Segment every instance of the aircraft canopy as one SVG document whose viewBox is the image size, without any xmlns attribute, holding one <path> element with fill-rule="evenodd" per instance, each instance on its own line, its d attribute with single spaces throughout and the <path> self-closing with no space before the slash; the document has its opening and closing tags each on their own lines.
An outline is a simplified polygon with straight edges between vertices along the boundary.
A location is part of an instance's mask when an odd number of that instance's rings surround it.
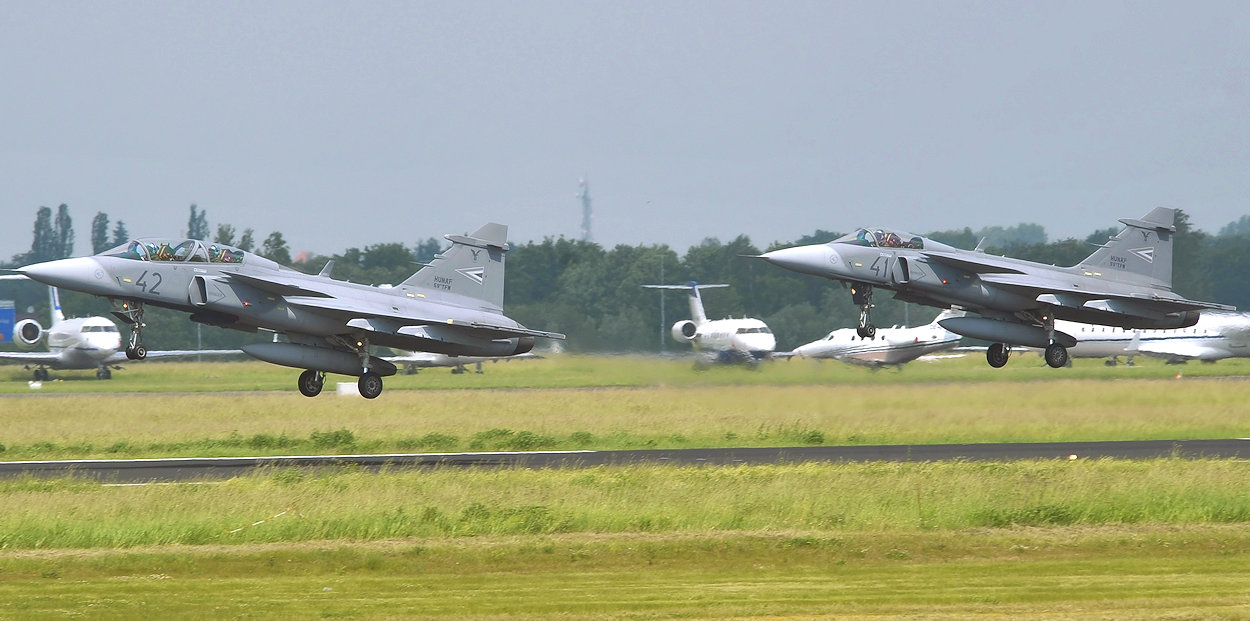
<svg viewBox="0 0 1250 621">
<path fill-rule="evenodd" d="M 241 264 L 247 254 L 242 250 L 221 244 L 188 239 L 177 240 L 157 239 L 138 239 L 103 252 L 100 255 L 145 261 L 176 262 L 203 262 Z"/>
<path fill-rule="evenodd" d="M 871 247 L 924 249 L 924 238 L 904 232 L 878 228 L 874 229 L 860 228 L 855 232 L 836 239 L 833 243 L 843 243 Z"/>
</svg>

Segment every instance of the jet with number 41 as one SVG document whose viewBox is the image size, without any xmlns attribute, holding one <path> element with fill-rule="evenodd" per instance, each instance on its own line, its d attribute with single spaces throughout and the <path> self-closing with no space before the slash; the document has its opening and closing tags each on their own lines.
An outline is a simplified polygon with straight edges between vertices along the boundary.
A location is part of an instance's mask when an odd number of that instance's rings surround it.
<svg viewBox="0 0 1250 621">
<path fill-rule="evenodd" d="M 1067 349 L 1076 345 L 1075 337 L 1055 329 L 1055 319 L 1132 329 L 1172 329 L 1194 326 L 1203 310 L 1234 310 L 1228 306 L 1186 299 L 1172 291 L 1172 239 L 1175 232 L 1175 209 L 1158 207 L 1139 219 L 1120 219 L 1125 228 L 1074 267 L 1062 267 L 986 254 L 979 247 L 969 252 L 921 237 L 887 229 L 861 229 L 825 244 L 779 249 L 759 256 L 768 262 L 793 271 L 840 281 L 850 288 L 854 303 L 860 307 L 859 336 L 869 338 L 876 332 L 870 318 L 874 288 L 893 290 L 896 299 L 943 308 L 958 308 L 981 315 L 944 319 L 939 325 L 954 333 L 991 342 L 986 359 L 993 368 L 1006 365 L 1012 345 L 1043 348 L 1048 366 L 1064 367 L 1068 360 Z"/>
<path fill-rule="evenodd" d="M 126 356 L 141 360 L 148 352 L 142 342 L 143 314 L 148 305 L 190 313 L 191 321 L 246 331 L 266 330 L 286 336 L 286 341 L 244 345 L 243 352 L 269 363 L 305 369 L 298 379 L 299 392 L 310 397 L 321 393 L 327 372 L 357 376 L 360 395 L 375 399 L 382 391 L 382 377 L 396 374 L 395 365 L 370 353 L 371 346 L 463 356 L 508 356 L 529 352 L 537 338 L 564 339 L 564 334 L 529 329 L 502 314 L 507 226 L 490 223 L 470 235 L 445 235 L 452 246 L 399 285 L 376 287 L 331 279 L 331 263 L 316 275 L 305 274 L 249 252 L 200 240 L 139 239 L 90 257 L 71 258 L 32 265 L 16 270 L 32 279 L 58 287 L 109 298 L 122 307 L 113 313 L 132 327 Z"/>
</svg>

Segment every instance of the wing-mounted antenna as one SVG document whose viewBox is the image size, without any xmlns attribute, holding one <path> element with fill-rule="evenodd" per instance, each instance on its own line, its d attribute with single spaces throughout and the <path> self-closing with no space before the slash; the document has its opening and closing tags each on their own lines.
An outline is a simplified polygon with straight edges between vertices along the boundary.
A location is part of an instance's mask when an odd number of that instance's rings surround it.
<svg viewBox="0 0 1250 621">
<path fill-rule="evenodd" d="M 330 259 L 323 268 L 318 275 L 320 277 L 330 278 L 331 276 L 332 269 L 334 265 L 334 259 Z"/>
<path fill-rule="evenodd" d="M 988 237 L 982 237 L 978 242 L 973 250 L 975 252 L 979 252 L 984 253 L 987 246 Z"/>
</svg>

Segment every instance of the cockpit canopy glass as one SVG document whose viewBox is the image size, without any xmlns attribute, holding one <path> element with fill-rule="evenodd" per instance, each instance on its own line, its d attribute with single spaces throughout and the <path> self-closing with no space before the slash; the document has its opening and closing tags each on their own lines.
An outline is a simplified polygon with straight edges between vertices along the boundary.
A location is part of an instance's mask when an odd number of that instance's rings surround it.
<svg viewBox="0 0 1250 621">
<path fill-rule="evenodd" d="M 138 239 L 101 253 L 102 255 L 143 261 L 164 262 L 202 262 L 240 264 L 244 261 L 246 252 L 226 245 L 191 240 Z"/>
<path fill-rule="evenodd" d="M 870 247 L 924 249 L 924 238 L 908 233 L 886 229 L 874 229 L 860 228 L 855 232 L 836 239 L 833 243 L 843 243 Z"/>
</svg>

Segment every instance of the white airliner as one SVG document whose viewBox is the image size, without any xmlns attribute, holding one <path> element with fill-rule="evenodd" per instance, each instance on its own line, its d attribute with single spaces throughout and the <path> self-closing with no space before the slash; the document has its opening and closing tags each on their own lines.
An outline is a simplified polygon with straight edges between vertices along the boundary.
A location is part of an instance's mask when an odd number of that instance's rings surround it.
<svg viewBox="0 0 1250 621">
<path fill-rule="evenodd" d="M 1191 360 L 1212 361 L 1233 357 L 1250 357 L 1250 315 L 1242 313 L 1226 313 L 1204 312 L 1193 327 L 1164 330 L 1135 330 L 1057 321 L 1056 328 L 1074 336 L 1078 344 L 1069 350 L 1072 356 L 1087 358 L 1111 358 L 1109 364 L 1116 365 L 1119 356 L 1127 356 L 1129 365 L 1136 354 L 1165 359 L 1170 363 L 1179 363 Z"/>
<path fill-rule="evenodd" d="M 687 291 L 692 319 L 676 322 L 671 329 L 672 337 L 679 342 L 690 343 L 701 356 L 717 362 L 741 362 L 754 363 L 770 357 L 776 346 L 775 336 L 763 321 L 751 318 L 707 320 L 699 290 L 710 288 L 728 287 L 728 284 L 702 285 L 692 282 L 684 285 L 642 285 L 646 288 L 678 290 Z"/>
<path fill-rule="evenodd" d="M 786 354 L 805 358 L 834 359 L 844 362 L 876 367 L 905 364 L 922 356 L 956 348 L 961 336 L 941 328 L 937 321 L 962 316 L 963 312 L 947 310 L 942 313 L 930 324 L 912 328 L 879 328 L 871 338 L 861 338 L 854 327 L 835 330 L 822 339 L 805 344 Z"/>
<path fill-rule="evenodd" d="M 114 358 L 122 348 L 120 333 L 115 324 L 105 317 L 91 317 L 66 319 L 61 308 L 57 289 L 50 286 L 51 326 L 45 330 L 37 320 L 28 318 L 14 324 L 13 342 L 23 349 L 33 349 L 46 340 L 48 352 L 0 352 L 0 359 L 17 361 L 35 365 L 34 380 L 41 381 L 48 379 L 48 369 L 96 369 L 97 379 L 111 379 L 110 365 L 126 358 Z"/>
<path fill-rule="evenodd" d="M 111 379 L 111 370 L 118 368 L 117 364 L 128 360 L 124 352 L 120 333 L 116 325 L 108 318 L 97 316 L 66 319 L 61 307 L 57 288 L 49 286 L 51 325 L 46 329 L 36 320 L 29 317 L 14 324 L 13 343 L 25 350 L 31 350 L 46 342 L 47 351 L 0 352 L 0 359 L 25 363 L 27 367 L 34 366 L 33 380 L 41 382 L 49 378 L 48 369 L 61 370 L 77 370 L 96 369 L 96 378 L 103 380 Z M 175 350 L 170 351 L 149 352 L 148 357 L 238 354 L 238 350 Z"/>
<path fill-rule="evenodd" d="M 488 361 L 496 362 L 500 360 L 508 361 L 514 359 L 536 359 L 542 357 L 532 352 L 504 357 L 455 356 L 432 352 L 407 352 L 401 355 L 393 356 L 382 356 L 384 360 L 397 364 L 403 364 L 407 375 L 416 374 L 423 368 L 452 367 L 452 374 L 461 374 L 467 372 L 466 365 L 475 364 L 477 374 L 483 374 L 482 363 Z"/>
</svg>

